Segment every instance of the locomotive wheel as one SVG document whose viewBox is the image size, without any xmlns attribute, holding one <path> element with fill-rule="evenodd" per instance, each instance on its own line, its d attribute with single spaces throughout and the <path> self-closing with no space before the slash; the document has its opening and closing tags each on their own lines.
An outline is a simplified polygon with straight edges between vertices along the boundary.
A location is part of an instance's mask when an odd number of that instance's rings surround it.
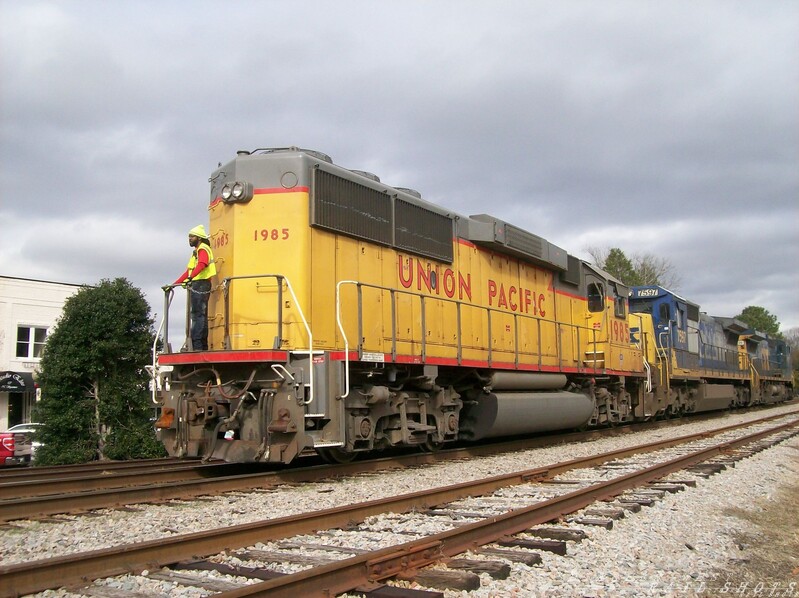
<svg viewBox="0 0 799 598">
<path fill-rule="evenodd" d="M 435 453 L 439 451 L 444 446 L 444 442 L 437 442 L 433 440 L 429 435 L 427 439 L 424 443 L 423 442 L 420 446 L 421 451 L 427 453 Z"/>
<path fill-rule="evenodd" d="M 320 448 L 316 450 L 325 463 L 334 464 L 343 464 L 351 462 L 357 457 L 357 453 L 353 452 L 344 452 L 337 448 Z"/>
</svg>

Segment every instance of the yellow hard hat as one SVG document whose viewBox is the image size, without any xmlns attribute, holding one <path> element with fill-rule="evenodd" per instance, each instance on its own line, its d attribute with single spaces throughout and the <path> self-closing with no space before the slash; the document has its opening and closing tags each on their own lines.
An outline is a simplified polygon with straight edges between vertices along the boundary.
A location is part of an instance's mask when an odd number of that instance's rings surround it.
<svg viewBox="0 0 799 598">
<path fill-rule="evenodd" d="M 194 236 L 199 237 L 205 239 L 209 238 L 204 227 L 204 225 L 200 224 L 193 228 L 188 232 L 189 236 Z"/>
</svg>

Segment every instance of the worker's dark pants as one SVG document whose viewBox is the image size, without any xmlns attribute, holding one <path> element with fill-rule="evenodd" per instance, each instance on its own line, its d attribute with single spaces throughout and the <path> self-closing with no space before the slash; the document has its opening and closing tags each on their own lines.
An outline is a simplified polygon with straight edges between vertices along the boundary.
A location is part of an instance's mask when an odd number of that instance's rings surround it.
<svg viewBox="0 0 799 598">
<path fill-rule="evenodd" d="M 191 314 L 191 324 L 190 333 L 192 346 L 192 350 L 196 351 L 208 349 L 208 304 L 211 288 L 211 283 L 209 279 L 192 281 L 189 285 Z"/>
</svg>

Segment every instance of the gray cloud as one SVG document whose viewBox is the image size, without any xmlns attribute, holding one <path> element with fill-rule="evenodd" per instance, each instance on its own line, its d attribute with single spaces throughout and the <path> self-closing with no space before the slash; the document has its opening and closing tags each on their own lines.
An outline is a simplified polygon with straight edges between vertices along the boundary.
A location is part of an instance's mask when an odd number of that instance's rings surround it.
<svg viewBox="0 0 799 598">
<path fill-rule="evenodd" d="M 732 315 L 747 304 L 762 304 L 788 326 L 798 326 L 799 240 L 795 230 L 799 212 L 799 9 L 792 2 L 539 2 L 367 1 L 227 2 L 0 2 L 0 213 L 15 229 L 0 242 L 6 260 L 4 274 L 93 283 L 98 277 L 124 275 L 148 290 L 170 281 L 185 259 L 185 230 L 207 219 L 208 174 L 240 148 L 297 145 L 325 151 L 343 166 L 375 172 L 388 184 L 417 188 L 429 200 L 464 214 L 491 212 L 579 254 L 587 244 L 620 246 L 627 251 L 655 251 L 680 268 L 684 294 L 716 313 Z M 131 258 L 128 231 L 140 240 L 147 260 Z"/>
</svg>

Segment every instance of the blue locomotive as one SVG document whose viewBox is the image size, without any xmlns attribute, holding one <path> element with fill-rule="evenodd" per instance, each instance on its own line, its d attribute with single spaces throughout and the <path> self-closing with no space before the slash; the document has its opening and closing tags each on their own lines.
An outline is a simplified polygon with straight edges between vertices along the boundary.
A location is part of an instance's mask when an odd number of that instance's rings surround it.
<svg viewBox="0 0 799 598">
<path fill-rule="evenodd" d="M 672 358 L 664 361 L 667 371 L 668 391 L 675 403 L 673 409 L 678 410 L 683 406 L 691 405 L 694 412 L 726 407 L 779 402 L 788 398 L 792 392 L 792 367 L 789 347 L 786 342 L 750 328 L 746 323 L 734 318 L 711 316 L 700 311 L 700 306 L 660 286 L 641 286 L 631 288 L 630 312 L 651 314 L 657 351 Z"/>
</svg>

